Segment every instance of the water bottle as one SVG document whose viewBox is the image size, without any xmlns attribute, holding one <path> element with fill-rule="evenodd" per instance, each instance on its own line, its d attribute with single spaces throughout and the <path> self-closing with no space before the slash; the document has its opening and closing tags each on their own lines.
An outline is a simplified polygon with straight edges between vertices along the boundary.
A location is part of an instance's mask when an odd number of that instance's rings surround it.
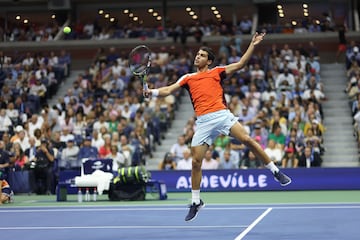
<svg viewBox="0 0 360 240">
<path fill-rule="evenodd" d="M 90 201 L 90 193 L 88 188 L 86 188 L 85 197 L 85 201 Z"/>
<path fill-rule="evenodd" d="M 95 187 L 93 191 L 93 201 L 97 201 L 97 188 Z"/>
<path fill-rule="evenodd" d="M 83 198 L 81 188 L 80 189 L 79 187 L 78 192 L 77 198 L 78 202 L 82 202 L 83 200 Z"/>
</svg>

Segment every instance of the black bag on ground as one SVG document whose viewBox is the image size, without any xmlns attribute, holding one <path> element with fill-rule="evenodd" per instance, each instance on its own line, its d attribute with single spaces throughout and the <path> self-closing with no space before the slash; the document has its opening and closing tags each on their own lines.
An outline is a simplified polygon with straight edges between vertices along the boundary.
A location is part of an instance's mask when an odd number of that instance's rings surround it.
<svg viewBox="0 0 360 240">
<path fill-rule="evenodd" d="M 146 185 L 142 183 L 123 184 L 119 182 L 116 183 L 116 184 L 112 182 L 110 185 L 109 193 L 108 191 L 109 200 L 114 201 L 140 201 L 145 200 L 146 192 Z"/>
<path fill-rule="evenodd" d="M 146 192 L 146 184 L 150 177 L 150 173 L 142 166 L 134 166 L 136 167 L 120 168 L 117 175 L 110 184 L 110 188 L 108 193 L 109 199 L 113 201 L 130 200 L 136 201 L 137 200 L 145 200 Z"/>
</svg>

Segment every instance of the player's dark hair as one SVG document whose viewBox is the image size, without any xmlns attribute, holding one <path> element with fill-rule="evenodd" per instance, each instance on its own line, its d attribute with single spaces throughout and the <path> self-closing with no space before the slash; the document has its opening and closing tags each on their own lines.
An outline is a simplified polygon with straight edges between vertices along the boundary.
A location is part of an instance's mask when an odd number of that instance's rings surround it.
<svg viewBox="0 0 360 240">
<path fill-rule="evenodd" d="M 211 60 L 213 64 L 215 60 L 215 55 L 212 49 L 208 47 L 204 46 L 203 45 L 200 49 L 200 50 L 205 51 L 208 53 L 208 60 Z"/>
</svg>

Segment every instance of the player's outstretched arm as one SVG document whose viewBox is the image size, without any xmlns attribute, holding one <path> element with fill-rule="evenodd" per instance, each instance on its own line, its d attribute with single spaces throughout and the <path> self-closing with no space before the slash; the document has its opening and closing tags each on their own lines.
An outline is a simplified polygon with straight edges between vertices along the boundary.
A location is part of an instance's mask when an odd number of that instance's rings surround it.
<svg viewBox="0 0 360 240">
<path fill-rule="evenodd" d="M 251 55 L 252 55 L 256 45 L 258 45 L 263 39 L 266 33 L 258 33 L 256 32 L 253 37 L 250 43 L 248 48 L 244 54 L 238 62 L 230 64 L 226 66 L 226 72 L 227 74 L 231 74 L 243 68 L 247 63 L 251 57 Z"/>
<path fill-rule="evenodd" d="M 164 97 L 169 95 L 173 92 L 177 90 L 181 87 L 179 83 L 177 82 L 174 83 L 174 84 L 167 86 L 156 89 L 152 89 L 144 90 L 144 96 L 147 97 L 155 97 L 159 96 Z"/>
</svg>

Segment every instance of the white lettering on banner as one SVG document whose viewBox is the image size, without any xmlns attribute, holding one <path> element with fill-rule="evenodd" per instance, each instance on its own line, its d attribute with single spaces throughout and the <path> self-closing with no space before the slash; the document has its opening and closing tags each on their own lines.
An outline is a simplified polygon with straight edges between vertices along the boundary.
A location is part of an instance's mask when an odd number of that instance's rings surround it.
<svg viewBox="0 0 360 240">
<path fill-rule="evenodd" d="M 216 175 L 204 176 L 202 178 L 201 187 L 206 189 L 207 188 L 215 189 L 216 188 L 230 189 L 231 188 L 254 188 L 256 187 L 263 188 L 267 187 L 267 176 L 263 174 L 255 175 L 251 174 L 247 176 L 239 175 L 235 172 L 226 176 L 220 176 Z M 176 189 L 191 189 L 191 177 L 180 176 L 176 183 Z"/>
</svg>

